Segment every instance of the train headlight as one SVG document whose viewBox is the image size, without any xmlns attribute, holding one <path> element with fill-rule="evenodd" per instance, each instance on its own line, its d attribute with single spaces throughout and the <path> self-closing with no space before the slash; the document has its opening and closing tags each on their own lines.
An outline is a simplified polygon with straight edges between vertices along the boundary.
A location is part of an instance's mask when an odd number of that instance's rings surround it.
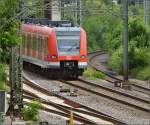
<svg viewBox="0 0 150 125">
<path fill-rule="evenodd" d="M 52 59 L 56 59 L 58 57 L 54 55 L 51 56 Z"/>
<path fill-rule="evenodd" d="M 83 59 L 87 57 L 84 55 L 81 56 L 82 60 Z"/>
</svg>

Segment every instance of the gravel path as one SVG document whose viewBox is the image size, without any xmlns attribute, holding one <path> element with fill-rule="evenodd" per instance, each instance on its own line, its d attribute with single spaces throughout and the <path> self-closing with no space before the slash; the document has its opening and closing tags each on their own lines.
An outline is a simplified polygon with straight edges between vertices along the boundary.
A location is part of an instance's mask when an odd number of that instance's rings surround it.
<svg viewBox="0 0 150 125">
<path fill-rule="evenodd" d="M 40 121 L 46 121 L 50 124 L 61 125 L 66 125 L 66 118 L 60 116 L 50 113 L 44 111 L 40 111 Z"/>
<path fill-rule="evenodd" d="M 137 124 L 144 125 L 142 124 L 149 125 L 150 123 L 150 114 L 137 110 L 134 109 L 125 105 L 123 105 L 114 101 L 101 97 L 97 97 L 93 95 L 86 94 L 86 92 L 83 93 L 85 94 L 75 97 L 71 97 L 67 95 L 69 94 L 64 94 L 65 97 L 78 102 L 80 103 L 88 106 L 104 113 L 106 113 L 118 119 L 119 119 L 128 124 L 132 124 L 137 125 Z M 31 73 L 26 73 L 26 75 L 36 82 L 41 85 L 45 88 L 49 90 L 58 91 L 59 91 L 59 86 L 61 85 L 54 83 L 51 82 L 53 81 L 46 79 L 48 78 L 41 78 L 41 76 Z M 72 89 L 71 86 L 70 88 Z"/>
<path fill-rule="evenodd" d="M 81 79 L 91 82 L 97 85 L 101 85 L 105 87 L 107 87 L 114 90 L 124 93 L 126 93 L 133 96 L 140 98 L 142 98 L 146 100 L 150 100 L 150 96 L 146 94 L 141 93 L 136 91 L 125 90 L 119 87 L 114 87 L 114 84 L 111 83 L 106 81 L 98 80 L 99 79 L 96 80 L 92 80 L 81 77 Z"/>
</svg>

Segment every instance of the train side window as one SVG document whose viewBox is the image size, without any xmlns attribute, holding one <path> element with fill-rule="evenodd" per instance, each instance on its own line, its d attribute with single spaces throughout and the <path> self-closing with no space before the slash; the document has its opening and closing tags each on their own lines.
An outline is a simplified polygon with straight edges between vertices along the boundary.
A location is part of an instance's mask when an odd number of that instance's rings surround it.
<svg viewBox="0 0 150 125">
<path fill-rule="evenodd" d="M 31 38 L 32 38 L 30 33 L 29 36 L 29 51 L 31 48 Z"/>
<path fill-rule="evenodd" d="M 30 44 L 29 46 L 30 40 L 30 35 L 28 33 L 27 40 L 27 48 L 29 51 L 30 48 Z"/>
<path fill-rule="evenodd" d="M 28 33 L 27 35 L 27 56 L 29 53 L 29 41 L 30 37 Z"/>
<path fill-rule="evenodd" d="M 25 35 L 26 34 L 22 33 L 22 48 L 26 47 L 25 46 Z"/>
<path fill-rule="evenodd" d="M 48 37 L 45 37 L 44 40 L 45 44 L 44 49 L 44 55 L 46 55 L 48 48 Z"/>
<path fill-rule="evenodd" d="M 27 36 L 26 32 L 24 35 L 25 35 L 24 47 L 25 48 L 26 48 Z"/>
<path fill-rule="evenodd" d="M 36 37 L 34 33 L 33 38 L 33 50 L 36 51 Z"/>
<path fill-rule="evenodd" d="M 38 35 L 37 40 L 37 50 L 39 53 L 40 41 L 40 37 Z"/>
<path fill-rule="evenodd" d="M 38 35 L 36 35 L 36 51 L 38 51 L 38 43 L 39 45 L 38 40 Z"/>
<path fill-rule="evenodd" d="M 33 50 L 33 34 L 31 34 L 30 47 L 31 50 Z"/>
<path fill-rule="evenodd" d="M 42 54 L 42 43 L 43 39 L 41 35 L 40 37 L 40 51 Z"/>
</svg>

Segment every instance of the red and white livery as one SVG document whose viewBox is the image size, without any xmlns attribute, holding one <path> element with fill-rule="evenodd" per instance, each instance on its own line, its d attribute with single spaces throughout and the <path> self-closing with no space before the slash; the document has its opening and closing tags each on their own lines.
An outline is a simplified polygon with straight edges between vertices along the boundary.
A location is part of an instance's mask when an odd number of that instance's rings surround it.
<svg viewBox="0 0 150 125">
<path fill-rule="evenodd" d="M 23 62 L 32 64 L 40 67 L 43 69 L 49 70 L 51 74 L 58 72 L 63 75 L 72 76 L 77 77 L 82 74 L 85 68 L 87 68 L 87 51 L 86 38 L 86 34 L 84 30 L 80 27 L 58 27 L 46 26 L 34 24 L 23 24 L 21 25 L 22 39 L 21 53 L 23 61 Z"/>
</svg>

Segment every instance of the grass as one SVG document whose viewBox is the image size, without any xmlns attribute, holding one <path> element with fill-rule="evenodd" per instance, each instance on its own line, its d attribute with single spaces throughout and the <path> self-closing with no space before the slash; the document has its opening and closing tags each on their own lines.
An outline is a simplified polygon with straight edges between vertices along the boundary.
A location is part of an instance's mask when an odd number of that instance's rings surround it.
<svg viewBox="0 0 150 125">
<path fill-rule="evenodd" d="M 86 68 L 88 69 L 84 71 L 83 75 L 85 78 L 92 79 L 104 79 L 105 77 L 105 75 L 103 73 L 96 71 L 95 70 L 91 68 Z"/>
<path fill-rule="evenodd" d="M 139 71 L 136 77 L 141 80 L 146 80 L 150 79 L 150 68 L 148 67 L 145 68 Z"/>
</svg>

